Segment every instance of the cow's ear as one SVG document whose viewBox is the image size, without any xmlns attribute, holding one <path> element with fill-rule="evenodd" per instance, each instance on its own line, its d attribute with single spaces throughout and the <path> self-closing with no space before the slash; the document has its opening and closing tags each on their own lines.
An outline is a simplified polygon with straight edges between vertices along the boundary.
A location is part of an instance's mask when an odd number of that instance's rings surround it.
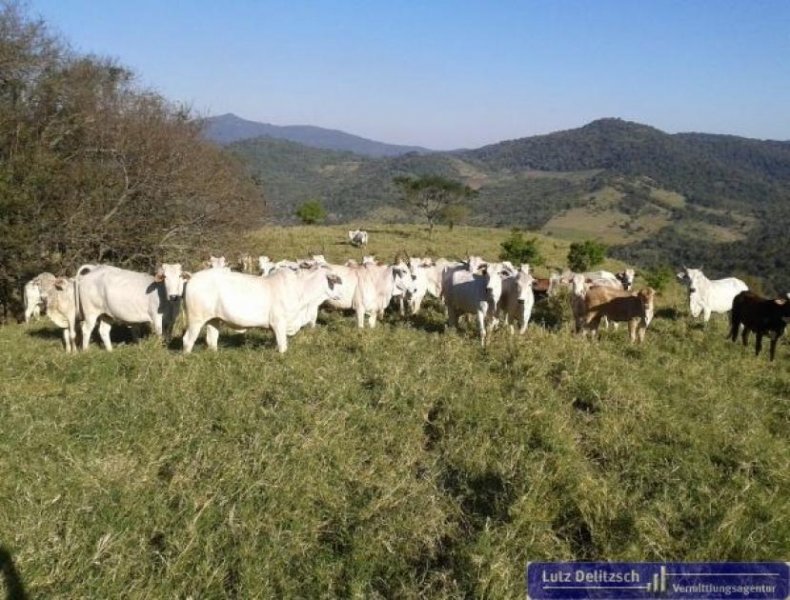
<svg viewBox="0 0 790 600">
<path fill-rule="evenodd" d="M 181 275 L 182 278 L 187 281 L 190 280 L 191 276 L 192 276 L 190 272 L 183 271 Z"/>
<path fill-rule="evenodd" d="M 165 279 L 165 275 L 164 273 L 160 268 L 156 273 L 154 277 L 155 281 L 160 283 L 164 281 Z"/>
</svg>

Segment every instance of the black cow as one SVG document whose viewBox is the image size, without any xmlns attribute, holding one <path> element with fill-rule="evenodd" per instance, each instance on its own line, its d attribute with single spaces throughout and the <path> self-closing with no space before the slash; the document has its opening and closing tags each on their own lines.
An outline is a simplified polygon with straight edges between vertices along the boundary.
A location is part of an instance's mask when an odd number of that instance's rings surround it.
<svg viewBox="0 0 790 600">
<path fill-rule="evenodd" d="M 736 342 L 739 327 L 743 324 L 742 340 L 744 345 L 747 345 L 749 331 L 754 331 L 756 335 L 756 350 L 755 355 L 759 355 L 762 347 L 762 339 L 764 335 L 768 334 L 771 340 L 770 351 L 770 360 L 774 360 L 776 346 L 779 338 L 781 337 L 790 318 L 790 300 L 786 297 L 772 299 L 764 298 L 750 291 L 743 291 L 734 297 L 730 318 L 731 328 L 729 337 Z"/>
</svg>

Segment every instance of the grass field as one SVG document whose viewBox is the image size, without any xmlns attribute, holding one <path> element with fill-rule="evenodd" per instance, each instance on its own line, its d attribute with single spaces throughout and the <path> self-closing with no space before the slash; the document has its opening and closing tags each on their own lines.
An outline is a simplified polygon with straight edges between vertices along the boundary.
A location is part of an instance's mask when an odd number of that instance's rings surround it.
<svg viewBox="0 0 790 600">
<path fill-rule="evenodd" d="M 545 559 L 743 560 L 788 558 L 790 547 L 790 345 L 781 343 L 774 363 L 725 340 L 726 321 L 717 318 L 705 327 L 687 317 L 679 288 L 659 297 L 659 312 L 642 347 L 628 345 L 625 330 L 607 331 L 597 344 L 573 338 L 566 323 L 551 329 L 536 325 L 521 339 L 496 331 L 488 348 L 481 349 L 472 328 L 444 334 L 442 313 L 436 304 L 408 322 L 392 315 L 376 330 L 357 331 L 350 316 L 323 313 L 317 329 L 300 331 L 281 357 L 268 330 L 221 336 L 219 353 L 209 353 L 201 343 L 189 357 L 150 338 L 137 345 L 121 345 L 111 354 L 94 347 L 87 353 L 68 357 L 60 348 L 59 334 L 45 323 L 0 327 L 0 551 L 10 556 L 20 583 L 32 597 L 139 598 L 523 597 L 525 561 Z M 411 228 L 372 228 L 370 250 L 385 257 L 399 249 L 455 255 L 467 251 L 493 256 L 507 232 L 492 230 L 439 231 L 431 241 Z M 277 258 L 321 249 L 335 261 L 359 252 L 343 245 L 340 227 L 264 230 L 242 244 Z M 550 260 L 562 258 L 564 248 L 545 241 Z"/>
</svg>

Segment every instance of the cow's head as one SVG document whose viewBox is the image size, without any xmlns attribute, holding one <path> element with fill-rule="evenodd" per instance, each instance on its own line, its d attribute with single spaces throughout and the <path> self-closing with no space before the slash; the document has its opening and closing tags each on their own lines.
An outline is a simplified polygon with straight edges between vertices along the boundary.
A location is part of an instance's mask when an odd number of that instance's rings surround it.
<svg viewBox="0 0 790 600">
<path fill-rule="evenodd" d="M 361 265 L 376 265 L 377 263 L 374 255 L 364 255 L 362 261 Z"/>
<path fill-rule="evenodd" d="M 635 277 L 635 273 L 634 269 L 626 269 L 622 272 L 616 273 L 615 276 L 620 282 L 626 291 L 630 290 L 633 285 Z"/>
<path fill-rule="evenodd" d="M 515 275 L 515 279 L 517 292 L 517 299 L 519 304 L 523 304 L 527 302 L 527 300 L 534 299 L 533 287 L 534 279 L 530 273 L 530 268 L 528 264 L 522 264 L 521 266 Z"/>
<path fill-rule="evenodd" d="M 155 280 L 160 283 L 164 283 L 166 294 L 171 301 L 177 301 L 181 299 L 183 295 L 185 282 L 190 279 L 191 274 L 182 270 L 182 265 L 179 263 L 163 263 L 159 268 L 155 276 Z"/>
<path fill-rule="evenodd" d="M 642 306 L 646 324 L 649 325 L 653 318 L 654 314 L 654 304 L 655 292 L 656 291 L 649 287 L 640 290 L 637 295 Z"/>
<path fill-rule="evenodd" d="M 495 306 L 502 294 L 502 278 L 508 276 L 508 272 L 507 268 L 500 265 L 491 265 L 482 261 L 479 257 L 470 257 L 470 266 L 475 263 L 477 267 L 474 273 L 485 278 L 486 292 L 490 303 Z M 475 258 L 481 262 L 471 261 Z"/>
<path fill-rule="evenodd" d="M 211 268 L 222 268 L 226 267 L 226 260 L 224 256 L 216 257 L 212 255 L 207 262 L 210 269 Z"/>
<path fill-rule="evenodd" d="M 785 322 L 790 322 L 790 292 L 784 296 L 776 299 L 774 301 L 780 308 L 780 313 L 782 317 Z"/>
<path fill-rule="evenodd" d="M 395 291 L 393 295 L 404 294 L 417 294 L 418 288 L 416 281 L 413 277 L 408 265 L 404 261 L 400 261 L 391 267 Z"/>
<path fill-rule="evenodd" d="M 572 294 L 581 298 L 585 297 L 588 288 L 585 276 L 581 273 L 573 274 L 573 275 L 570 281 L 570 285 Z"/>
<path fill-rule="evenodd" d="M 327 285 L 327 293 L 329 300 L 336 301 L 340 300 L 342 296 L 342 288 L 343 282 L 340 276 L 328 269 L 322 269 L 325 273 Z"/>
</svg>

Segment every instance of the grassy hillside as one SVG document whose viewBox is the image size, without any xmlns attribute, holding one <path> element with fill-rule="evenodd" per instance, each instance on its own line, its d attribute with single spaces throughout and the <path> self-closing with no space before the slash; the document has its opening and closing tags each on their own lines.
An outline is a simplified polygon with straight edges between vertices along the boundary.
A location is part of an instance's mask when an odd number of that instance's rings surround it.
<svg viewBox="0 0 790 600">
<path fill-rule="evenodd" d="M 594 344 L 572 337 L 566 324 L 553 331 L 534 325 L 523 339 L 496 332 L 489 347 L 481 350 L 471 329 L 444 334 L 438 305 L 407 322 L 391 316 L 376 330 L 357 331 L 348 315 L 323 314 L 318 328 L 295 335 L 287 354 L 279 357 L 269 331 L 222 335 L 218 354 L 199 347 L 188 357 L 153 340 L 69 357 L 60 350 L 58 334 L 47 324 L 0 327 L 0 533 L 25 588 L 35 597 L 522 597 L 526 560 L 555 559 L 733 560 L 782 559 L 790 550 L 790 345 L 781 343 L 775 364 L 725 340 L 725 323 L 718 318 L 706 328 L 688 318 L 680 290 L 673 287 L 659 299 L 659 310 L 643 347 L 630 346 L 621 327 Z M 266 229 L 244 243 L 292 257 L 321 242 L 334 260 L 357 254 L 336 242 L 341 228 Z M 437 254 L 454 255 L 468 242 L 471 251 L 492 255 L 502 231 L 442 232 L 431 241 Z M 426 243 L 411 228 L 372 228 L 371 249 L 385 255 L 403 245 L 417 253 Z"/>
</svg>

